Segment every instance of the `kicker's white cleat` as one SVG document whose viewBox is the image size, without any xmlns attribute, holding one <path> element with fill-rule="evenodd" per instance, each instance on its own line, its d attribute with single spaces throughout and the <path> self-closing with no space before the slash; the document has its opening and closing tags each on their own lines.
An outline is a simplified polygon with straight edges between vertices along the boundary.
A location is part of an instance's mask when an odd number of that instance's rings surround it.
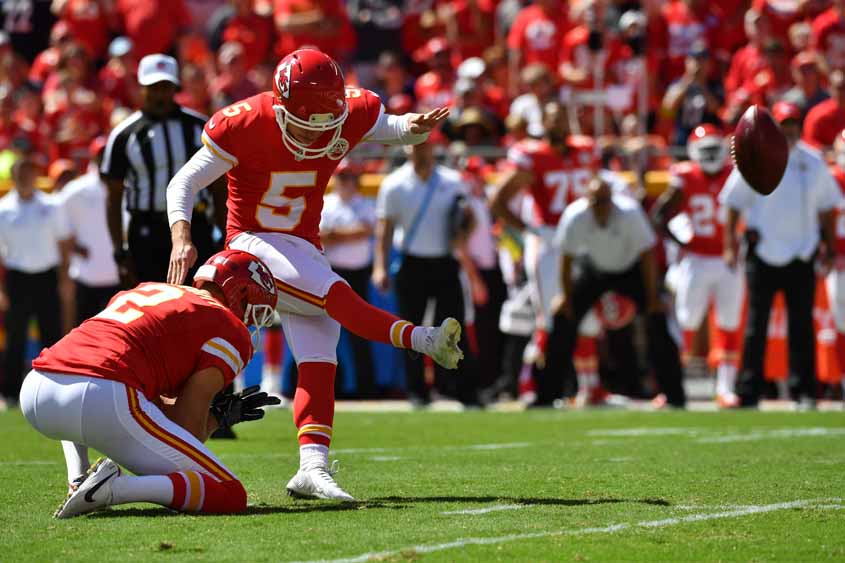
<svg viewBox="0 0 845 563">
<path fill-rule="evenodd" d="M 110 506 L 112 499 L 112 485 L 114 478 L 121 475 L 121 471 L 118 465 L 108 458 L 100 458 L 89 469 L 84 480 L 73 492 L 69 493 L 63 505 L 55 512 L 54 516 L 61 519 L 68 518 L 92 512 Z"/>
<path fill-rule="evenodd" d="M 321 499 L 343 501 L 355 501 L 353 497 L 340 488 L 332 476 L 337 472 L 337 462 L 335 461 L 331 469 L 324 466 L 318 466 L 307 469 L 300 469 L 288 483 L 286 487 L 288 495 L 295 498 L 312 499 Z"/>
<path fill-rule="evenodd" d="M 450 317 L 445 319 L 439 327 L 431 328 L 424 337 L 423 349 L 419 351 L 429 356 L 437 363 L 441 366 L 448 369 L 455 369 L 464 356 L 458 345 L 461 335 L 461 324 L 455 319 Z"/>
</svg>

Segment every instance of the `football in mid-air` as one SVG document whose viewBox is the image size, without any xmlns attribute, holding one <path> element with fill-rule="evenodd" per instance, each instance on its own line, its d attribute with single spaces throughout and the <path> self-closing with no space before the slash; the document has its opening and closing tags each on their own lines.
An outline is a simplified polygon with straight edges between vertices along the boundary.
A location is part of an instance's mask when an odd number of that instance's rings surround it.
<svg viewBox="0 0 845 563">
<path fill-rule="evenodd" d="M 773 192 L 780 182 L 786 169 L 789 151 L 787 140 L 780 127 L 766 108 L 758 105 L 752 105 L 744 113 L 737 124 L 731 144 L 731 152 L 733 160 L 739 171 L 750 186 L 759 193 L 767 195 Z"/>
</svg>

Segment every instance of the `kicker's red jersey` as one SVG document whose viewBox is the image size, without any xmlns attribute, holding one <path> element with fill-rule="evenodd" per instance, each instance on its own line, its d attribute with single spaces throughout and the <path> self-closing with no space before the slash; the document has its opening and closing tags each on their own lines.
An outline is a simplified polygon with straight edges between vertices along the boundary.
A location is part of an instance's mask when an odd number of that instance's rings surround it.
<svg viewBox="0 0 845 563">
<path fill-rule="evenodd" d="M 118 293 L 101 313 L 85 321 L 49 349 L 44 349 L 33 362 L 33 368 L 42 371 L 83 375 L 117 381 L 143 392 L 148 399 L 155 400 L 160 396 L 177 397 L 186 380 L 194 373 L 205 368 L 214 367 L 220 368 L 227 386 L 251 358 L 253 351 L 249 332 L 244 324 L 225 306 L 192 288 L 161 283 L 142 283 L 134 289 Z"/>
<path fill-rule="evenodd" d="M 838 256 L 845 256 L 845 198 L 840 198 L 836 209 L 835 230 L 835 254 Z M 830 171 L 835 179 L 843 194 L 845 196 L 845 171 L 840 166 L 834 165 L 830 167 Z"/>
<path fill-rule="evenodd" d="M 723 233 L 725 218 L 723 210 L 718 197 L 732 169 L 732 165 L 727 165 L 716 175 L 705 174 L 697 163 L 690 161 L 674 164 L 670 169 L 670 185 L 682 193 L 683 199 L 681 210 L 687 214 L 691 222 L 693 234 L 685 249 L 694 253 L 709 256 L 721 256 L 723 249 Z"/>
<path fill-rule="evenodd" d="M 242 232 L 280 232 L 302 237 L 319 248 L 319 224 L 326 186 L 341 158 L 364 139 L 376 123 L 382 103 L 377 95 L 365 89 L 347 88 L 346 93 L 349 114 L 342 127 L 341 140 L 334 145 L 339 149 L 322 158 L 297 160 L 284 143 L 273 107 L 272 92 L 264 92 L 231 105 L 215 113 L 205 126 L 202 137 L 205 145 L 218 156 L 234 165 L 228 172 L 228 194 L 227 241 Z M 333 134 L 330 130 L 317 140 L 313 146 L 323 146 Z"/>
<path fill-rule="evenodd" d="M 566 206 L 586 193 L 587 185 L 597 170 L 594 145 L 588 137 L 572 136 L 567 140 L 567 153 L 563 154 L 544 140 L 524 140 L 512 146 L 507 155 L 507 164 L 529 172 L 533 175 L 534 181 L 529 189 L 533 201 L 534 217 L 539 225 L 556 226 Z"/>
</svg>

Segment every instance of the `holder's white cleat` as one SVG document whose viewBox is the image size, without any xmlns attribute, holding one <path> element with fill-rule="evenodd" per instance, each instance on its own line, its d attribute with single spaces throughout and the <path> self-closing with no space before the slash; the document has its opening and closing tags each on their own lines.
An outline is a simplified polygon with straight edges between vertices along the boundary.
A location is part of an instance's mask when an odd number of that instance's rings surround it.
<svg viewBox="0 0 845 563">
<path fill-rule="evenodd" d="M 121 475 L 121 471 L 118 465 L 108 458 L 99 458 L 89 469 L 84 480 L 78 485 L 76 489 L 69 493 L 64 503 L 54 514 L 55 518 L 64 519 L 99 510 L 110 505 L 112 501 L 112 485 L 114 478 Z"/>
</svg>

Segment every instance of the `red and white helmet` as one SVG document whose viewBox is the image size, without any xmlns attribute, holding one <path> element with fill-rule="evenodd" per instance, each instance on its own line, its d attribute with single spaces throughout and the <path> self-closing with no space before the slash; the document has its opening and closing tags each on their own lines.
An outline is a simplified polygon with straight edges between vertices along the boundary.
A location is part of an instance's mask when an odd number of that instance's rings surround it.
<svg viewBox="0 0 845 563">
<path fill-rule="evenodd" d="M 273 277 L 266 265 L 258 257 L 243 251 L 230 249 L 219 252 L 210 257 L 197 271 L 194 277 L 194 286 L 201 289 L 203 282 L 212 282 L 220 287 L 225 296 L 230 310 L 248 326 L 265 327 L 272 323 L 278 296 Z"/>
<path fill-rule="evenodd" d="M 688 138 L 687 150 L 691 159 L 698 164 L 706 174 L 716 174 L 723 169 L 729 153 L 728 145 L 724 136 L 718 128 L 711 124 L 704 124 L 696 127 Z"/>
<path fill-rule="evenodd" d="M 274 108 L 278 125 L 281 129 L 285 146 L 295 154 L 298 159 L 310 159 L 336 155 L 338 159 L 347 152 L 336 144 L 344 142 L 340 137 L 342 127 L 348 115 L 343 74 L 338 64 L 328 55 L 316 49 L 301 49 L 293 52 L 283 58 L 276 67 L 273 78 Z M 289 124 L 314 132 L 334 132 L 330 140 L 318 147 L 304 145 L 296 140 L 287 129 Z"/>
</svg>

